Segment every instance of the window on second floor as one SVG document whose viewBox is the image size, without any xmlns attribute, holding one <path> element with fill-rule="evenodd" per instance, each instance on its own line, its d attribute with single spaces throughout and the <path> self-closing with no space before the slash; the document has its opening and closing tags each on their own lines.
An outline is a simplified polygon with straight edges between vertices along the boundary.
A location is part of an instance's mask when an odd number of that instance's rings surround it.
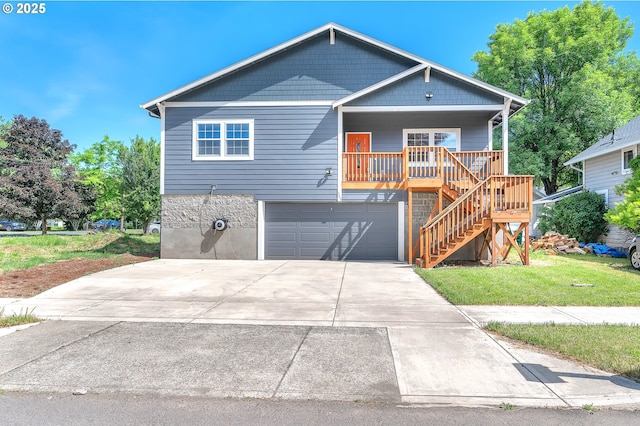
<svg viewBox="0 0 640 426">
<path fill-rule="evenodd" d="M 630 148 L 626 148 L 622 150 L 622 172 L 623 174 L 630 173 L 632 172 L 630 165 L 631 160 L 633 160 L 637 154 L 637 151 L 635 146 Z"/>
<path fill-rule="evenodd" d="M 192 149 L 192 159 L 195 161 L 210 160 L 253 160 L 254 140 L 253 120 L 249 119 L 233 120 L 193 120 Z"/>
<path fill-rule="evenodd" d="M 404 129 L 403 132 L 404 146 L 441 146 L 446 148 L 452 152 L 460 151 L 460 128 L 442 129 L 431 129 L 425 128 L 423 129 Z"/>
</svg>

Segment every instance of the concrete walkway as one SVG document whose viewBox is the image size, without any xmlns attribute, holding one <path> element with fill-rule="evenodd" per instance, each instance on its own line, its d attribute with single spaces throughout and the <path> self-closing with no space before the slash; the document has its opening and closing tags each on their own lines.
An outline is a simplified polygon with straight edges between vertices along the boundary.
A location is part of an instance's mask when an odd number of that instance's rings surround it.
<svg viewBox="0 0 640 426">
<path fill-rule="evenodd" d="M 485 333 L 477 325 L 488 320 L 561 322 L 558 318 L 579 322 L 591 318 L 623 323 L 640 317 L 636 310 L 614 311 L 609 318 L 601 311 L 568 312 L 568 308 L 498 309 L 491 307 L 455 307 L 444 300 L 405 264 L 307 261 L 226 261 L 158 260 L 97 273 L 55 288 L 30 299 L 5 301 L 5 313 L 35 308 L 38 316 L 53 320 L 0 337 L 0 389 L 11 390 L 71 392 L 79 388 L 94 392 L 115 391 L 185 395 L 237 396 L 339 400 L 380 400 L 411 404 L 475 406 L 508 403 L 517 406 L 580 407 L 584 405 L 640 407 L 640 384 L 624 378 L 510 345 Z"/>
</svg>

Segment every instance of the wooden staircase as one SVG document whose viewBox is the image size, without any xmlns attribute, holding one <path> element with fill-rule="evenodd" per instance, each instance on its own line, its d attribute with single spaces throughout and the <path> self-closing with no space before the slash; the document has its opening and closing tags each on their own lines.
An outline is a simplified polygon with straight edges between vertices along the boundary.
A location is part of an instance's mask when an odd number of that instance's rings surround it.
<svg viewBox="0 0 640 426">
<path fill-rule="evenodd" d="M 495 265 L 499 257 L 506 258 L 512 247 L 518 252 L 524 264 L 528 264 L 528 245 L 524 244 L 524 250 L 519 247 L 516 242 L 517 235 L 524 232 L 526 241 L 528 237 L 528 224 L 531 218 L 532 176 L 501 176 L 490 176 L 462 193 L 448 206 L 432 218 L 420 229 L 419 245 L 419 256 L 415 262 L 425 267 L 433 267 L 446 259 L 480 235 L 484 234 L 483 246 L 476 254 L 477 261 L 485 249 L 491 248 L 492 265 Z M 509 224 L 515 222 L 520 224 L 518 230 L 512 233 Z M 502 246 L 497 238 L 500 231 L 502 231 Z"/>
<path fill-rule="evenodd" d="M 528 241 L 528 227 L 532 214 L 532 176 L 504 176 L 503 151 L 474 151 L 452 152 L 441 146 L 413 146 L 404 148 L 402 152 L 344 152 L 342 160 L 342 189 L 375 190 L 406 190 L 408 194 L 408 246 L 410 264 L 415 260 L 420 266 L 433 267 L 447 258 L 475 239 L 482 244 L 475 252 L 476 261 L 489 249 L 493 266 L 499 258 L 506 259 L 512 248 L 518 253 L 524 264 L 529 264 L 529 252 L 527 243 L 522 250 L 516 242 L 516 237 L 522 233 Z M 418 241 L 413 245 L 413 196 L 415 192 L 437 193 L 437 200 L 425 224 L 420 228 Z M 511 223 L 520 223 L 515 233 L 511 229 Z"/>
</svg>

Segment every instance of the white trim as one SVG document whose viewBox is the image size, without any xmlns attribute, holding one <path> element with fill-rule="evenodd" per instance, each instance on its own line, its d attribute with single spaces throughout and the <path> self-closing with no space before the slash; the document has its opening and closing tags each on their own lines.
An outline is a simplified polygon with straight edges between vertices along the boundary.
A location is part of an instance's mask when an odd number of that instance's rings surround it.
<svg viewBox="0 0 640 426">
<path fill-rule="evenodd" d="M 266 233 L 265 210 L 265 201 L 257 201 L 257 240 L 257 260 L 265 260 L 265 240 Z"/>
<path fill-rule="evenodd" d="M 595 193 L 599 195 L 602 195 L 604 199 L 606 208 L 609 208 L 609 202 L 608 193 L 608 189 L 604 189 L 602 190 L 596 190 Z"/>
<path fill-rule="evenodd" d="M 489 119 L 491 120 L 488 120 L 488 150 L 492 151 L 493 149 L 493 119 Z"/>
<path fill-rule="evenodd" d="M 352 94 L 338 100 L 333 103 L 333 108 L 341 106 L 358 98 L 364 96 L 377 90 L 388 85 L 400 80 L 406 77 L 414 74 L 428 67 L 424 64 L 420 64 L 414 67 L 413 67 L 391 77 L 374 84 Z"/>
<path fill-rule="evenodd" d="M 398 228 L 397 226 L 398 232 L 398 261 L 404 262 L 405 258 L 404 250 L 405 246 L 404 242 L 405 236 L 405 202 L 401 200 L 398 204 Z"/>
<path fill-rule="evenodd" d="M 166 107 L 180 108 L 199 107 L 276 107 L 299 106 L 332 106 L 333 101 L 329 100 L 321 100 L 319 101 L 227 101 L 217 102 L 213 101 L 209 102 L 204 101 L 202 102 L 166 102 L 164 103 Z"/>
<path fill-rule="evenodd" d="M 456 152 L 461 152 L 461 128 L 407 128 L 403 130 L 403 148 L 408 146 L 408 133 L 429 133 L 431 134 L 436 133 L 456 133 Z M 435 138 L 431 137 L 429 139 L 429 146 L 434 146 Z"/>
<path fill-rule="evenodd" d="M 254 159 L 254 145 L 255 141 L 254 132 L 254 119 L 194 119 L 192 122 L 192 161 L 250 161 Z M 228 124 L 244 124 L 249 123 L 249 143 L 247 156 L 231 155 L 227 155 L 226 150 L 227 146 L 226 142 L 225 127 Z M 198 155 L 198 124 L 220 124 L 220 155 L 216 156 L 210 155 Z"/>
<path fill-rule="evenodd" d="M 628 174 L 632 173 L 632 169 L 630 167 L 625 169 L 624 164 L 624 156 L 625 152 L 633 151 L 632 152 L 632 159 L 634 159 L 637 155 L 637 145 L 631 145 L 633 146 L 623 148 L 620 150 L 621 154 L 621 174 Z"/>
<path fill-rule="evenodd" d="M 455 111 L 503 111 L 503 104 L 498 104 L 496 105 L 453 105 L 411 106 L 342 106 L 344 112 L 409 112 L 414 111 L 418 112 Z"/>
<path fill-rule="evenodd" d="M 338 109 L 338 126 L 337 155 L 337 201 L 341 202 L 343 198 L 342 178 L 343 174 L 343 168 L 342 153 L 344 149 L 343 126 L 343 108 L 341 105 Z"/>
<path fill-rule="evenodd" d="M 331 28 L 329 29 L 330 33 L 330 45 L 335 45 L 335 32 L 334 28 Z"/>
<path fill-rule="evenodd" d="M 430 78 L 431 68 L 432 67 L 428 66 L 427 67 L 425 70 L 425 83 L 426 83 L 430 82 Z"/>
<path fill-rule="evenodd" d="M 523 105 L 527 105 L 530 101 L 521 97 L 435 63 L 380 41 L 333 23 L 329 23 L 320 27 L 246 59 L 190 83 L 147 102 L 140 106 L 144 109 L 148 109 L 163 101 L 199 87 L 225 75 L 263 59 L 309 39 L 328 30 L 336 30 L 357 39 L 382 49 L 414 61 L 420 64 L 424 64 L 438 71 L 500 96 L 507 97 Z"/>
<path fill-rule="evenodd" d="M 164 195 L 164 191 L 165 163 L 165 150 L 166 152 L 165 143 L 165 106 L 159 102 L 157 105 L 159 111 L 160 117 L 160 128 L 161 126 L 160 135 L 160 195 Z"/>
</svg>

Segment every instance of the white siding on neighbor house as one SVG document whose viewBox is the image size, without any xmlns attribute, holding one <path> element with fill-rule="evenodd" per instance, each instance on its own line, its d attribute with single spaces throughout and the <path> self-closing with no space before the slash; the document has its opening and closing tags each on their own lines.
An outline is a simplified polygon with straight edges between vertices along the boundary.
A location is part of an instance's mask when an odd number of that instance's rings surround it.
<svg viewBox="0 0 640 426">
<path fill-rule="evenodd" d="M 610 209 L 623 200 L 623 196 L 616 194 L 615 187 L 621 185 L 631 174 L 622 174 L 622 154 L 620 150 L 584 161 L 584 179 L 585 189 L 594 192 L 607 191 L 608 207 Z M 604 238 L 604 242 L 611 247 L 627 249 L 633 237 L 632 234 L 613 225 L 609 225 L 609 234 Z"/>
</svg>

